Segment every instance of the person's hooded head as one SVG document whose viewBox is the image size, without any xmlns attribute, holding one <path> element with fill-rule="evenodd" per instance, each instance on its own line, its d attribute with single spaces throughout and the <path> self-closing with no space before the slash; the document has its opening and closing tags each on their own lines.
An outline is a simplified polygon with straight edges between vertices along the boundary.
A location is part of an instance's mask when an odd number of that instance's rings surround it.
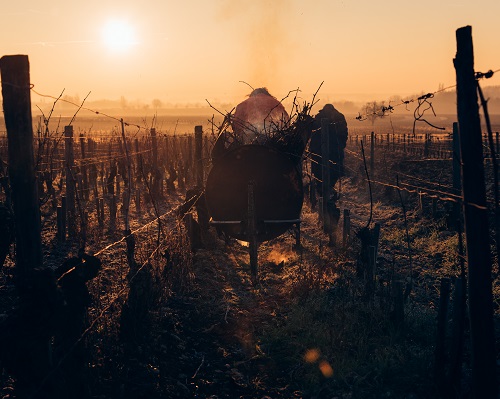
<svg viewBox="0 0 500 399">
<path fill-rule="evenodd" d="M 265 135 L 278 130 L 284 126 L 288 121 L 289 117 L 283 105 L 273 96 L 269 92 L 266 87 L 254 89 L 247 99 L 237 105 L 231 122 L 233 130 L 237 135 L 249 136 L 251 142 L 255 136 Z"/>
</svg>

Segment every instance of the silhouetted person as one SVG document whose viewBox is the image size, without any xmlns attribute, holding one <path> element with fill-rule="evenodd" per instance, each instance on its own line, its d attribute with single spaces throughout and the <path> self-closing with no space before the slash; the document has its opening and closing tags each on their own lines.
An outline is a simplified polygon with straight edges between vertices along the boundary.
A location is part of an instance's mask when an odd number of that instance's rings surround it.
<svg viewBox="0 0 500 399">
<path fill-rule="evenodd" d="M 338 111 L 332 104 L 326 104 L 318 113 L 314 118 L 313 127 L 313 132 L 311 137 L 309 149 L 312 158 L 311 169 L 313 176 L 317 179 L 316 184 L 318 194 L 322 194 L 321 180 L 323 180 L 322 165 L 321 131 L 322 119 L 327 119 L 329 128 L 329 159 L 324 161 L 329 163 L 330 171 L 330 184 L 332 188 L 333 197 L 337 195 L 333 188 L 344 172 L 344 150 L 346 146 L 348 134 L 348 129 L 346 120 L 343 114 Z"/>
<path fill-rule="evenodd" d="M 273 96 L 269 92 L 266 87 L 254 89 L 247 99 L 237 105 L 233 116 L 231 119 L 231 124 L 234 132 L 245 144 L 254 143 L 260 143 L 267 138 L 270 134 L 283 128 L 289 120 L 289 116 L 282 104 Z"/>
<path fill-rule="evenodd" d="M 212 161 L 224 155 L 228 151 L 241 145 L 250 144 L 265 144 L 267 140 L 276 132 L 284 128 L 289 122 L 290 118 L 284 107 L 279 100 L 272 96 L 266 88 L 262 87 L 253 90 L 247 99 L 237 105 L 234 114 L 229 116 L 228 120 L 233 132 L 224 131 L 220 134 L 212 150 Z"/>
</svg>

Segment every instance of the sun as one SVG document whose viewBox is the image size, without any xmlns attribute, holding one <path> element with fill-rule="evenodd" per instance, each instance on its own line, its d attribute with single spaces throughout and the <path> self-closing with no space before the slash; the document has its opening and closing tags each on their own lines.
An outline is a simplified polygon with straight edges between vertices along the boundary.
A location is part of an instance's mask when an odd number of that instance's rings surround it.
<svg viewBox="0 0 500 399">
<path fill-rule="evenodd" d="M 104 26 L 102 30 L 102 38 L 103 42 L 108 49 L 115 52 L 124 52 L 132 48 L 137 42 L 134 27 L 124 20 L 109 20 Z"/>
</svg>

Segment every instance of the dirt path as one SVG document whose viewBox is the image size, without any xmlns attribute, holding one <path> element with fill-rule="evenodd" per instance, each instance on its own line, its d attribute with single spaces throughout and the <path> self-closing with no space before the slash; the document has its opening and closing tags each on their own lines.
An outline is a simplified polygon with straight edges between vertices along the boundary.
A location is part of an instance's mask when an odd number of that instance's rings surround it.
<svg viewBox="0 0 500 399">
<path fill-rule="evenodd" d="M 234 241 L 228 245 L 213 236 L 206 249 L 198 250 L 194 256 L 193 267 L 195 288 L 186 295 L 177 295 L 168 301 L 169 314 L 175 318 L 173 334 L 167 334 L 164 344 L 174 350 L 164 359 L 168 363 L 169 384 L 177 397 L 244 398 L 275 398 L 301 396 L 290 386 L 289 377 L 272 360 L 258 339 L 268 329 L 279 323 L 285 314 L 288 305 L 294 298 L 291 294 L 292 286 L 297 284 L 297 271 L 305 266 L 305 257 L 316 257 L 322 233 L 318 236 L 314 213 L 304 219 L 303 230 L 310 239 L 303 240 L 304 249 L 302 255 L 291 250 L 294 239 L 287 234 L 261 246 L 259 250 L 259 267 L 260 283 L 254 287 L 251 283 L 247 248 Z"/>
</svg>

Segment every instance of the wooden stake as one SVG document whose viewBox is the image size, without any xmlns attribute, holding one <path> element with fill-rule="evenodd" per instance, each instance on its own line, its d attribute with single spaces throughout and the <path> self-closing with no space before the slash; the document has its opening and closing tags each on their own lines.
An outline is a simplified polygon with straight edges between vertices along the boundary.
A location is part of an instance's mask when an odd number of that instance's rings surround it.
<svg viewBox="0 0 500 399">
<path fill-rule="evenodd" d="M 461 194 L 461 179 L 460 150 L 459 127 L 458 122 L 453 122 L 453 136 L 452 149 L 453 181 L 453 189 L 455 194 Z M 460 217 L 461 213 L 461 205 L 458 201 L 453 204 L 453 219 L 455 224 Z"/>
<path fill-rule="evenodd" d="M 129 212 L 131 196 L 131 187 L 132 183 L 131 172 L 131 160 L 129 154 L 126 137 L 125 135 L 124 122 L 121 118 L 121 127 L 122 137 L 124 149 L 127 165 L 127 190 L 123 196 L 123 206 L 124 226 L 125 232 L 129 232 L 130 229 L 129 224 Z"/>
<path fill-rule="evenodd" d="M 89 189 L 88 178 L 86 160 L 85 144 L 85 140 L 83 134 L 80 134 L 80 141 L 81 157 L 82 163 L 80 169 L 80 171 L 82 175 L 83 196 L 82 197 L 86 200 L 88 201 L 89 197 Z"/>
<path fill-rule="evenodd" d="M 73 138 L 73 126 L 65 126 L 64 132 L 65 140 L 65 160 L 66 188 L 66 192 L 68 219 L 68 234 L 70 237 L 74 237 L 76 233 L 76 225 L 75 221 L 76 217 L 75 204 L 75 178 L 73 169 L 74 165 Z"/>
<path fill-rule="evenodd" d="M 326 118 L 322 118 L 321 123 L 321 142 L 322 156 L 321 160 L 322 166 L 322 199 L 323 197 L 322 206 L 322 212 L 323 228 L 324 232 L 329 233 L 331 225 L 329 218 L 328 205 L 328 201 L 330 197 L 331 193 L 330 180 L 330 170 L 331 170 L 329 162 L 330 162 L 329 151 L 329 120 Z"/>
<path fill-rule="evenodd" d="M 471 331 L 472 366 L 472 386 L 473 396 L 477 398 L 496 398 L 497 394 L 494 326 L 493 321 L 493 303 L 491 279 L 492 268 L 486 197 L 481 128 L 478 109 L 477 86 L 475 79 L 473 49 L 471 27 L 467 26 L 456 30 L 457 52 L 454 61 L 457 79 L 457 105 L 462 163 L 462 175 L 463 207 L 466 231 L 467 253 L 469 276 L 469 311 Z"/>
<path fill-rule="evenodd" d="M 204 174 L 203 171 L 203 160 L 202 155 L 203 139 L 203 135 L 202 126 L 195 126 L 195 160 L 196 182 L 196 187 L 200 188 L 203 187 Z"/>
<path fill-rule="evenodd" d="M 29 59 L 24 55 L 15 55 L 13 56 L 4 56 L 0 60 L 4 116 L 8 139 L 9 176 L 11 184 L 13 205 L 16 222 L 16 271 L 19 277 L 19 286 L 24 286 L 31 275 L 32 269 L 42 267 L 41 226 L 39 204 L 36 182 L 34 157 L 30 89 Z"/>
<path fill-rule="evenodd" d="M 374 170 L 374 166 L 375 154 L 374 156 L 375 150 L 375 137 L 374 132 L 371 132 L 370 153 L 370 174 L 373 178 Z"/>
<path fill-rule="evenodd" d="M 157 142 L 156 129 L 151 127 L 150 131 L 152 143 L 152 163 L 153 163 L 152 167 L 153 171 L 152 176 L 153 177 L 152 184 L 152 188 L 153 196 L 154 200 L 158 200 L 160 192 L 160 187 L 158 177 L 158 151 Z"/>
</svg>

